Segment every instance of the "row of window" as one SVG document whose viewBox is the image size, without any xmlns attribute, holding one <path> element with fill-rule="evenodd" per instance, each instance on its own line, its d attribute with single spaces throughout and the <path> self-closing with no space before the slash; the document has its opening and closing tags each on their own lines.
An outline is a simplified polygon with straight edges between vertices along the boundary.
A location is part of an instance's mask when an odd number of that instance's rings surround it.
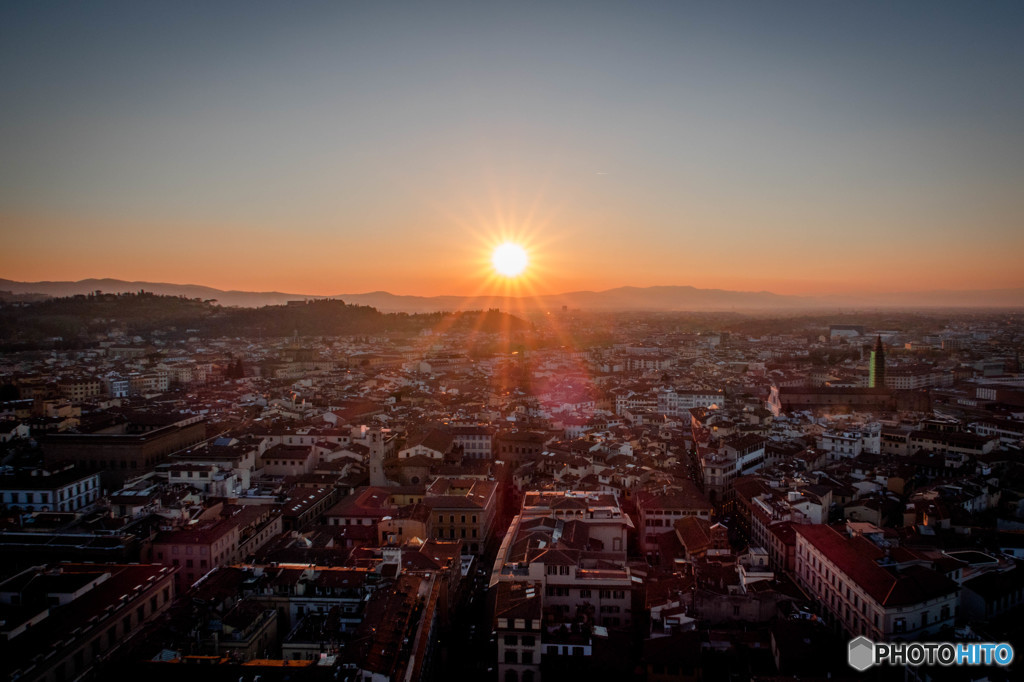
<svg viewBox="0 0 1024 682">
<path fill-rule="evenodd" d="M 570 567 L 567 565 L 548 565 L 546 568 L 546 575 L 562 575 L 566 576 L 570 575 Z"/>
<path fill-rule="evenodd" d="M 533 664 L 533 652 L 527 651 L 520 652 L 513 650 L 505 650 L 504 662 L 512 664 Z"/>
<path fill-rule="evenodd" d="M 626 596 L 626 591 L 622 590 L 599 590 L 599 596 L 601 600 L 623 600 Z M 547 596 L 552 597 L 568 597 L 572 594 L 569 587 L 552 586 L 548 585 L 546 589 Z M 591 599 L 593 594 L 591 589 L 578 589 L 579 599 Z"/>
<path fill-rule="evenodd" d="M 38 493 L 34 494 L 28 493 L 11 493 L 2 500 L 5 504 L 13 505 L 26 505 L 27 511 L 49 511 L 49 507 L 40 505 L 51 505 L 50 493 Z M 59 499 L 64 500 L 56 504 L 58 511 L 73 511 L 99 498 L 99 490 L 83 493 L 77 499 L 71 500 L 75 496 L 70 495 L 66 497 L 62 494 Z"/>
<path fill-rule="evenodd" d="M 521 641 L 518 635 L 513 634 L 504 636 L 504 643 L 508 646 L 516 646 L 521 643 L 524 646 L 534 646 L 536 642 L 536 637 L 533 635 L 522 635 Z"/>
<path fill-rule="evenodd" d="M 444 523 L 444 514 L 439 514 L 437 518 L 437 523 Z M 460 515 L 460 523 L 466 523 L 467 519 L 467 515 Z M 449 523 L 455 523 L 455 515 L 449 515 Z M 473 515 L 470 517 L 473 524 L 477 523 L 477 515 Z"/>
<path fill-rule="evenodd" d="M 436 535 L 437 539 L 445 539 L 444 528 L 437 528 Z M 448 539 L 456 539 L 456 528 L 448 528 Z M 467 539 L 467 530 L 464 528 L 460 528 L 458 538 Z M 478 532 L 476 528 L 471 529 L 470 537 L 474 538 L 478 538 Z"/>
<path fill-rule="evenodd" d="M 43 492 L 4 492 L 2 496 L 2 501 L 6 503 L 51 503 L 51 494 L 48 490 Z M 68 500 L 75 496 L 84 494 L 99 487 L 94 479 L 90 479 L 85 483 L 76 484 L 75 486 L 57 490 L 57 499 L 61 501 Z"/>
</svg>

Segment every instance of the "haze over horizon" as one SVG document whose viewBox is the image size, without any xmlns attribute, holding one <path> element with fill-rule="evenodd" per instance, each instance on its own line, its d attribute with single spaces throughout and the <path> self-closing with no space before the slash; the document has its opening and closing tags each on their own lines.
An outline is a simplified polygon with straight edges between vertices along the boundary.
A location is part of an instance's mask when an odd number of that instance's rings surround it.
<svg viewBox="0 0 1024 682">
<path fill-rule="evenodd" d="M 445 311 L 465 311 L 497 308 L 507 312 L 551 311 L 566 308 L 587 311 L 739 312 L 764 313 L 859 310 L 990 309 L 1024 309 L 1024 288 L 985 290 L 948 290 L 849 295 L 799 296 L 779 294 L 767 291 L 736 291 L 685 286 L 620 287 L 594 291 L 570 291 L 547 294 L 528 293 L 426 296 L 384 291 L 340 292 L 324 295 L 312 295 L 301 292 L 223 290 L 199 285 L 95 278 L 71 282 L 17 282 L 0 278 L 0 292 L 10 292 L 16 295 L 40 295 L 56 297 L 90 294 L 97 290 L 106 293 L 133 293 L 143 290 L 154 294 L 195 299 L 214 299 L 221 307 L 256 307 L 280 305 L 304 299 L 330 298 L 387 312 L 415 313 Z"/>
<path fill-rule="evenodd" d="M 1024 6 L 1014 2 L 827 5 L 809 2 L 712 4 L 524 3 L 495 7 L 460 1 L 436 5 L 245 2 L 153 4 L 98 2 L 89 4 L 9 3 L 0 7 L 0 104 L 0 224 L 7 242 L 0 258 L 0 277 L 26 281 L 110 278 L 199 284 L 225 290 L 299 292 L 310 296 L 379 291 L 421 296 L 530 295 L 662 285 L 806 295 L 1024 287 L 1024 194 L 1024 53 Z M 531 261 L 520 282 L 493 277 L 489 253 L 502 240 L 524 244 Z"/>
</svg>

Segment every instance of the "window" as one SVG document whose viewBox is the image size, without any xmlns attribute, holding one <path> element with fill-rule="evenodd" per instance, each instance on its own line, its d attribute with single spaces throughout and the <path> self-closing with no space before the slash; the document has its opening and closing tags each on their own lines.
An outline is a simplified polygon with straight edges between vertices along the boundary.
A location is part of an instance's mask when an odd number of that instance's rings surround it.
<svg viewBox="0 0 1024 682">
<path fill-rule="evenodd" d="M 504 641 L 505 645 L 510 646 L 514 646 L 518 644 L 518 637 L 515 635 L 504 635 Z"/>
</svg>

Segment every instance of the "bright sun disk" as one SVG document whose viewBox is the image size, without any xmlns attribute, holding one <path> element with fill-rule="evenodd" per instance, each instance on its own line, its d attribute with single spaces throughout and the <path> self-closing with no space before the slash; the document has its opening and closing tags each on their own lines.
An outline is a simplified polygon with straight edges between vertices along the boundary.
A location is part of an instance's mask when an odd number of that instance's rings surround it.
<svg viewBox="0 0 1024 682">
<path fill-rule="evenodd" d="M 520 245 L 512 243 L 504 243 L 496 247 L 492 255 L 492 263 L 496 271 L 501 274 L 508 277 L 515 277 L 522 273 L 528 263 L 528 257 L 526 252 Z"/>
</svg>

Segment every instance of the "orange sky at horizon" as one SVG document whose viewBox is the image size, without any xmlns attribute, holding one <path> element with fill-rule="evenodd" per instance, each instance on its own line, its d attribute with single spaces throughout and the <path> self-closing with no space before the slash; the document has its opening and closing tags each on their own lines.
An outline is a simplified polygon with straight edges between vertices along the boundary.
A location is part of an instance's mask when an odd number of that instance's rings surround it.
<svg viewBox="0 0 1024 682">
<path fill-rule="evenodd" d="M 6 94 L 0 125 L 0 277 L 23 281 L 105 278 L 318 296 L 384 291 L 407 295 L 545 294 L 670 285 L 797 295 L 863 294 L 1024 288 L 1024 89 L 1006 86 L 1022 79 L 1021 3 L 931 2 L 891 9 L 886 3 L 404 3 L 304 3 L 302 12 L 286 4 L 230 0 L 185 7 L 98 1 L 91 3 L 8 3 L 0 9 L 0 67 Z M 520 280 L 495 277 L 489 253 L 501 241 L 521 242 L 531 263 Z"/>
<path fill-rule="evenodd" d="M 890 247 L 873 256 L 877 268 L 861 267 L 871 252 L 870 244 L 849 244 L 843 259 L 807 248 L 799 250 L 767 243 L 755 248 L 705 243 L 690 249 L 650 249 L 627 238 L 608 242 L 574 238 L 569 230 L 559 239 L 550 225 L 543 232 L 448 226 L 447 238 L 429 229 L 414 233 L 398 244 L 364 234 L 356 239 L 341 235 L 290 237 L 290 233 L 242 223 L 150 222 L 144 231 L 133 220 L 68 219 L 0 213 L 5 230 L 20 232 L 18 249 L 5 249 L 0 256 L 0 277 L 18 281 L 71 281 L 93 278 L 203 285 L 222 290 L 273 291 L 319 296 L 385 291 L 400 295 L 513 295 L 526 296 L 612 288 L 684 285 L 704 289 L 771 292 L 790 295 L 814 295 L 924 291 L 942 289 L 973 290 L 1024 287 L 1024 273 L 1016 265 L 1016 255 L 1024 251 L 1007 248 L 980 258 L 964 252 L 911 251 L 918 259 Z M 494 246 L 505 241 L 520 243 L 528 250 L 531 262 L 521 279 L 495 277 L 489 259 Z"/>
</svg>

